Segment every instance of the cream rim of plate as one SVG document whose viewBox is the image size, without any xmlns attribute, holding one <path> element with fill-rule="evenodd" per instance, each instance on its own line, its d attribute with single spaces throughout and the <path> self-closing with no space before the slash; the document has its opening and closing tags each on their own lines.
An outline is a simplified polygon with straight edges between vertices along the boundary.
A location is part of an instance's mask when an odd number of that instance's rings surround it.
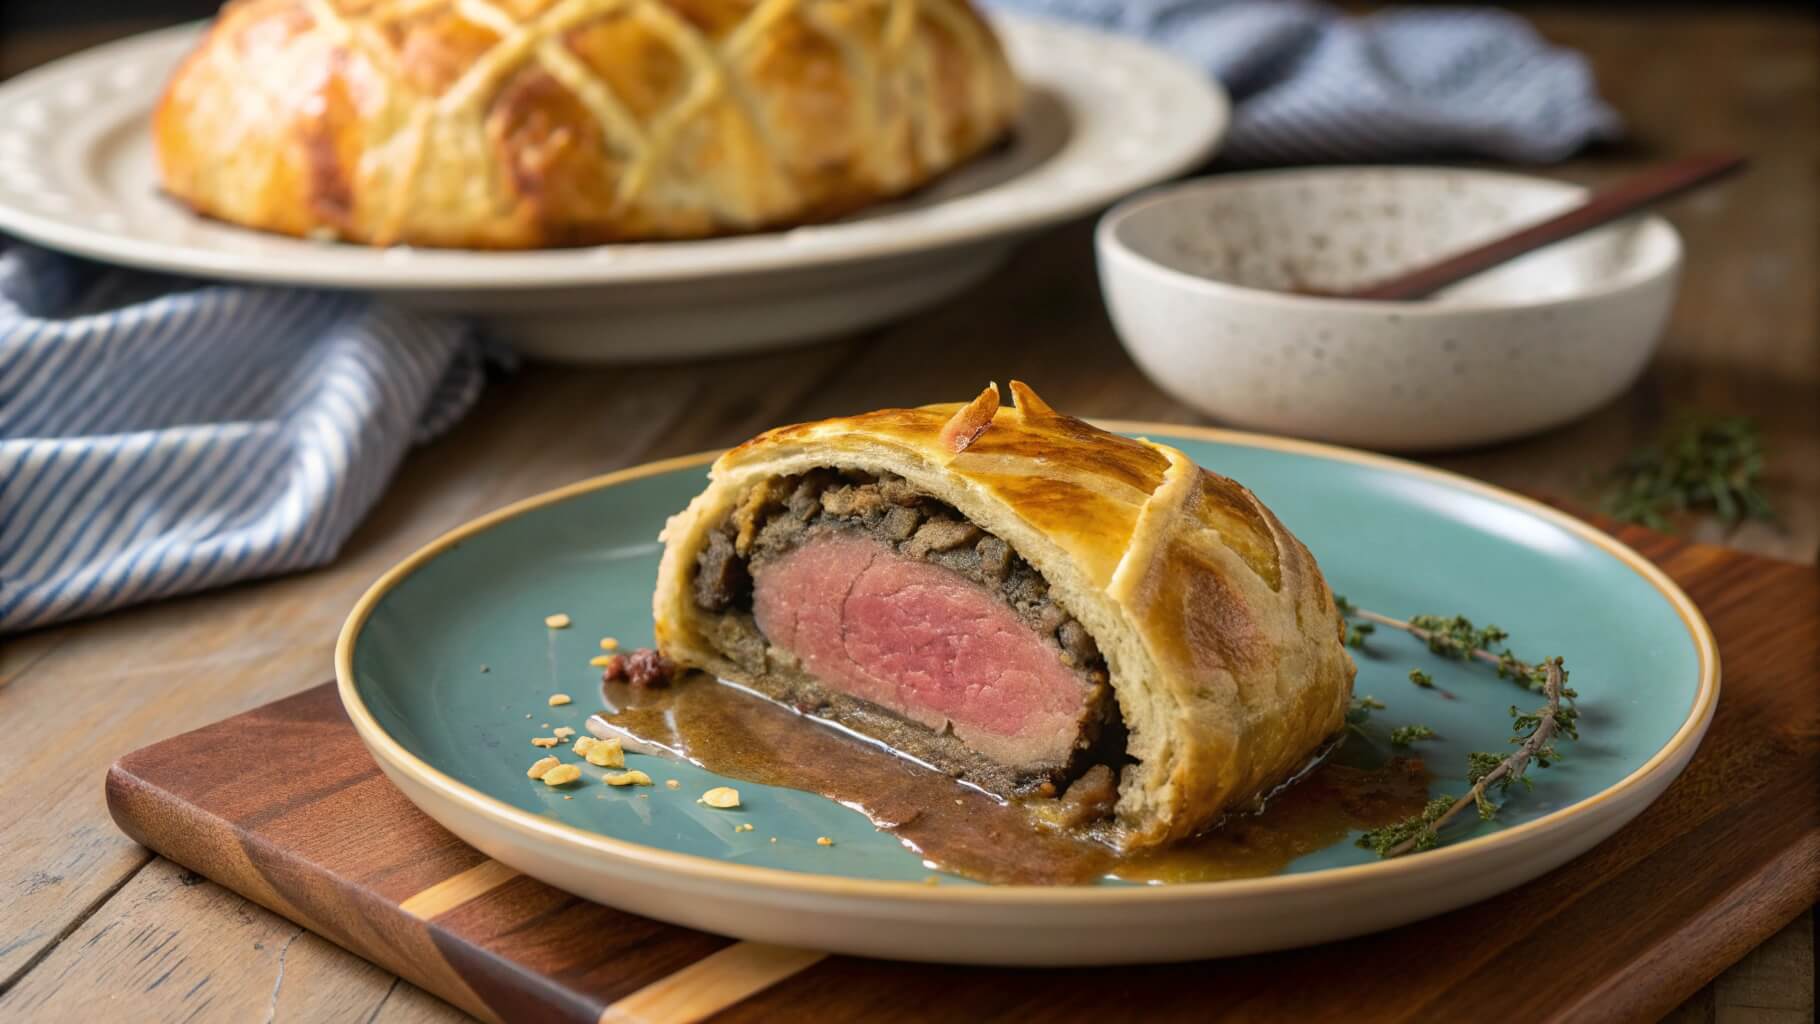
<svg viewBox="0 0 1820 1024">
<path fill-rule="evenodd" d="M 1522 869 L 1509 867 L 1576 820 L 1605 811 L 1642 810 L 1612 805 L 1657 796 L 1691 756 L 1712 718 L 1720 689 L 1720 662 L 1712 630 L 1686 593 L 1631 547 L 1571 516 L 1510 491 L 1427 466 L 1336 446 L 1230 430 L 1151 422 L 1095 421 L 1102 428 L 1130 433 L 1180 436 L 1219 443 L 1318 456 L 1441 481 L 1530 513 L 1608 552 L 1658 591 L 1672 605 L 1697 650 L 1700 680 L 1689 714 L 1669 740 L 1636 770 L 1602 791 L 1544 816 L 1497 832 L 1400 858 L 1304 873 L 1245 879 L 1138 887 L 1036 886 L 932 887 L 912 882 L 857 879 L 738 864 L 659 849 L 581 829 L 516 808 L 443 774 L 405 749 L 380 726 L 357 692 L 353 667 L 354 649 L 366 620 L 389 591 L 424 564 L 462 540 L 531 510 L 641 477 L 707 464 L 717 453 L 677 457 L 609 473 L 520 501 L 447 532 L 383 575 L 358 601 L 339 636 L 335 658 L 339 695 L 361 738 L 390 774 L 450 802 L 462 811 L 535 840 L 659 875 L 780 895 L 863 899 L 863 906 L 849 909 L 831 901 L 817 912 L 839 909 L 856 918 L 896 904 L 904 909 L 1008 907 L 1111 912 L 1262 897 L 1296 897 L 1302 909 L 1325 908 L 1321 900 L 1362 884 L 1371 885 L 1381 901 L 1394 884 L 1461 873 L 1483 859 L 1485 869 L 1472 876 L 1481 892 L 1466 901 L 1429 897 L 1432 908 L 1418 913 L 1381 912 L 1370 927 L 1307 925 L 1297 935 L 1318 934 L 1318 938 L 1240 939 L 1194 945 L 1195 952 L 1161 955 L 1154 960 L 1224 955 L 1204 948 L 1251 952 L 1362 933 L 1464 905 L 1527 880 L 1499 885 L 1494 876 Z M 1115 955 L 1058 956 L 1052 950 L 1025 955 L 1013 950 L 984 962 L 1042 964 L 1134 962 Z M 881 942 L 850 942 L 848 950 L 910 959 L 945 960 L 888 939 Z M 1620 827 L 1622 822 L 1572 850 L 1575 856 Z M 680 923 L 718 930 L 694 918 Z"/>
<path fill-rule="evenodd" d="M 1066 115 L 1065 135 L 1053 153 L 999 181 L 955 194 L 973 164 L 964 165 L 919 193 L 853 218 L 774 232 L 709 239 L 508 252 L 364 246 L 314 242 L 257 232 L 199 218 L 156 193 L 147 122 L 167 76 L 198 41 L 204 26 L 191 24 L 136 36 L 67 57 L 0 85 L 0 229 L 46 246 L 120 264 L 225 279 L 381 290 L 549 288 L 672 280 L 799 269 L 911 254 L 1024 233 L 1098 210 L 1131 192 L 1188 170 L 1210 154 L 1229 122 L 1230 104 L 1220 86 L 1193 66 L 1134 40 L 1047 19 L 996 12 L 991 16 L 1017 73 L 1031 90 Z"/>
</svg>

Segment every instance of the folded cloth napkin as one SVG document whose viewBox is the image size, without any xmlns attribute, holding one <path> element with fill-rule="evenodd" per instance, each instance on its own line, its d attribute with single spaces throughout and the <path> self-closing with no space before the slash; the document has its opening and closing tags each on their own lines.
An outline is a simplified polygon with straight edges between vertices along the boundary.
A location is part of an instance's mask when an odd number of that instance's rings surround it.
<svg viewBox="0 0 1820 1024">
<path fill-rule="evenodd" d="M 367 297 L 319 291 L 211 284 L 115 270 L 17 245 L 0 249 L 0 634 L 140 601 L 327 562 L 374 503 L 406 448 L 449 427 L 472 405 L 484 381 L 484 367 L 470 328 L 457 321 L 408 313 Z"/>
<path fill-rule="evenodd" d="M 1486 9 L 1421 8 L 1393 9 L 1354 19 L 1324 4 L 1291 0 L 985 0 L 991 6 L 1073 20 L 1145 38 L 1204 69 L 1223 83 L 1236 101 L 1232 125 L 1219 153 L 1223 161 L 1240 164 L 1378 160 L 1467 153 L 1521 162 L 1542 162 L 1563 159 L 1590 141 L 1617 137 L 1620 120 L 1600 99 L 1586 61 L 1575 52 L 1550 47 L 1518 16 Z"/>
</svg>

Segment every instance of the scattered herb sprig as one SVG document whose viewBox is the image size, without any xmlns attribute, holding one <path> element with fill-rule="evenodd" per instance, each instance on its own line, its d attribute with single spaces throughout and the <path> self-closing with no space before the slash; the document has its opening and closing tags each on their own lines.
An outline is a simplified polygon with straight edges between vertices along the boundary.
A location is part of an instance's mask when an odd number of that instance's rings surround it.
<svg viewBox="0 0 1820 1024">
<path fill-rule="evenodd" d="M 1418 741 L 1435 738 L 1438 734 L 1428 725 L 1415 724 L 1395 728 L 1391 731 L 1389 740 L 1392 745 L 1398 747 L 1407 747 Z"/>
<path fill-rule="evenodd" d="M 1774 520 L 1773 509 L 1759 487 L 1766 457 L 1758 424 L 1747 417 L 1681 414 L 1653 442 L 1634 451 L 1613 471 L 1604 504 L 1606 512 L 1619 519 L 1663 530 L 1671 529 L 1674 516 L 1689 513 L 1710 513 L 1730 528 L 1747 519 Z"/>
<path fill-rule="evenodd" d="M 1345 602 L 1339 606 L 1342 615 L 1406 632 L 1424 642 L 1433 653 L 1452 660 L 1464 661 L 1476 659 L 1495 666 L 1499 678 L 1509 678 L 1525 685 L 1534 692 L 1543 692 L 1546 682 L 1545 666 L 1522 661 L 1503 644 L 1509 633 L 1493 624 L 1477 628 L 1472 621 L 1462 616 L 1417 615 L 1406 621 L 1379 614 Z M 1424 678 L 1432 685 L 1432 679 L 1418 670 L 1411 670 L 1411 682 L 1422 687 Z"/>
<path fill-rule="evenodd" d="M 1423 641 L 1437 655 L 1459 661 L 1477 660 L 1492 665 L 1500 678 L 1510 678 L 1544 693 L 1546 704 L 1527 714 L 1511 705 L 1514 750 L 1505 754 L 1473 752 L 1468 755 L 1468 793 L 1456 798 L 1441 797 L 1429 802 L 1419 814 L 1362 834 L 1357 843 L 1387 858 L 1437 846 L 1440 830 L 1468 806 L 1475 806 L 1482 821 L 1494 818 L 1498 805 L 1491 801 L 1493 791 L 1502 797 L 1514 783 L 1530 788 L 1527 770 L 1532 765 L 1547 767 L 1561 758 L 1555 743 L 1558 737 L 1577 739 L 1578 710 L 1570 701 L 1578 694 L 1565 685 L 1568 674 L 1560 656 L 1532 664 L 1519 659 L 1504 645 L 1509 633 L 1495 626 L 1478 627 L 1464 617 L 1414 616 L 1405 621 L 1362 609 L 1336 594 L 1336 605 L 1344 618 L 1401 630 Z M 1391 743 L 1402 747 L 1437 735 L 1428 726 L 1412 725 L 1392 730 Z M 1383 706 L 1370 698 L 1355 699 L 1348 726 L 1356 730 L 1372 708 Z M 1416 686 L 1433 686 L 1432 677 L 1416 668 L 1409 675 Z"/>
<path fill-rule="evenodd" d="M 1564 689 L 1560 657 L 1544 661 L 1546 704 L 1532 713 L 1522 714 L 1512 705 L 1514 751 L 1502 756 L 1482 751 L 1469 754 L 1469 792 L 1455 799 L 1439 798 L 1429 803 L 1421 813 L 1388 826 L 1366 832 L 1357 843 L 1388 859 L 1415 850 L 1428 850 L 1439 843 L 1439 830 L 1468 806 L 1476 806 L 1481 820 L 1492 820 L 1498 808 L 1488 796 L 1494 788 L 1502 796 L 1512 784 L 1532 785 L 1526 773 L 1531 763 L 1545 768 L 1561 758 L 1553 742 L 1558 735 L 1577 739 L 1577 708 L 1562 704 Z"/>
</svg>

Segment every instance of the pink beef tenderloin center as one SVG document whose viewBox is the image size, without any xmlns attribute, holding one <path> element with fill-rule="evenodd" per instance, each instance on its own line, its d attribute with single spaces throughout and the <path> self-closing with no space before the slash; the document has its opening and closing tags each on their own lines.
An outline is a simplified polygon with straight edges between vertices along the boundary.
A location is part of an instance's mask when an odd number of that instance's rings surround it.
<svg viewBox="0 0 1820 1024">
<path fill-rule="evenodd" d="M 1063 662 L 1060 645 L 1030 628 L 998 596 L 944 567 L 902 556 L 883 543 L 856 536 L 833 535 L 817 539 L 753 566 L 753 608 L 757 624 L 771 645 L 789 652 L 824 686 L 879 705 L 939 732 L 951 725 L 955 736 L 984 756 L 1007 765 L 1063 764 L 1072 752 L 1088 694 L 1081 677 Z"/>
</svg>

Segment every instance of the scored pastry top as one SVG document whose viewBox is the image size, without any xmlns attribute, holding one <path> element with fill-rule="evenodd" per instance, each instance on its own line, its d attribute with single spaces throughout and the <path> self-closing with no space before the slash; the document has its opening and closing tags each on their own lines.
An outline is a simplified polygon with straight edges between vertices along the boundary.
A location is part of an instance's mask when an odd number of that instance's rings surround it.
<svg viewBox="0 0 1820 1024">
<path fill-rule="evenodd" d="M 965 0 L 236 0 L 173 76 L 154 118 L 154 140 L 164 189 L 202 213 L 261 229 L 376 244 L 517 248 L 716 235 L 827 219 L 918 187 L 1003 137 L 1019 105 L 1019 90 L 994 34 Z"/>
<path fill-rule="evenodd" d="M 688 595 L 688 574 L 707 537 L 749 488 L 766 479 L 827 467 L 898 475 L 1004 541 L 1044 576 L 1065 608 L 1083 623 L 1106 658 L 1134 763 L 1123 768 L 1116 816 L 1134 846 L 1180 839 L 1205 830 L 1227 810 L 1245 808 L 1304 767 L 1320 746 L 1342 728 L 1355 668 L 1341 644 L 1341 619 L 1310 553 L 1248 489 L 1199 467 L 1175 447 L 1117 435 L 1053 410 L 1023 383 L 1013 381 L 1009 408 L 987 401 L 878 411 L 770 430 L 726 453 L 713 466 L 709 488 L 668 524 L 655 608 L 659 642 L 686 663 L 715 670 L 718 662 Z"/>
</svg>

